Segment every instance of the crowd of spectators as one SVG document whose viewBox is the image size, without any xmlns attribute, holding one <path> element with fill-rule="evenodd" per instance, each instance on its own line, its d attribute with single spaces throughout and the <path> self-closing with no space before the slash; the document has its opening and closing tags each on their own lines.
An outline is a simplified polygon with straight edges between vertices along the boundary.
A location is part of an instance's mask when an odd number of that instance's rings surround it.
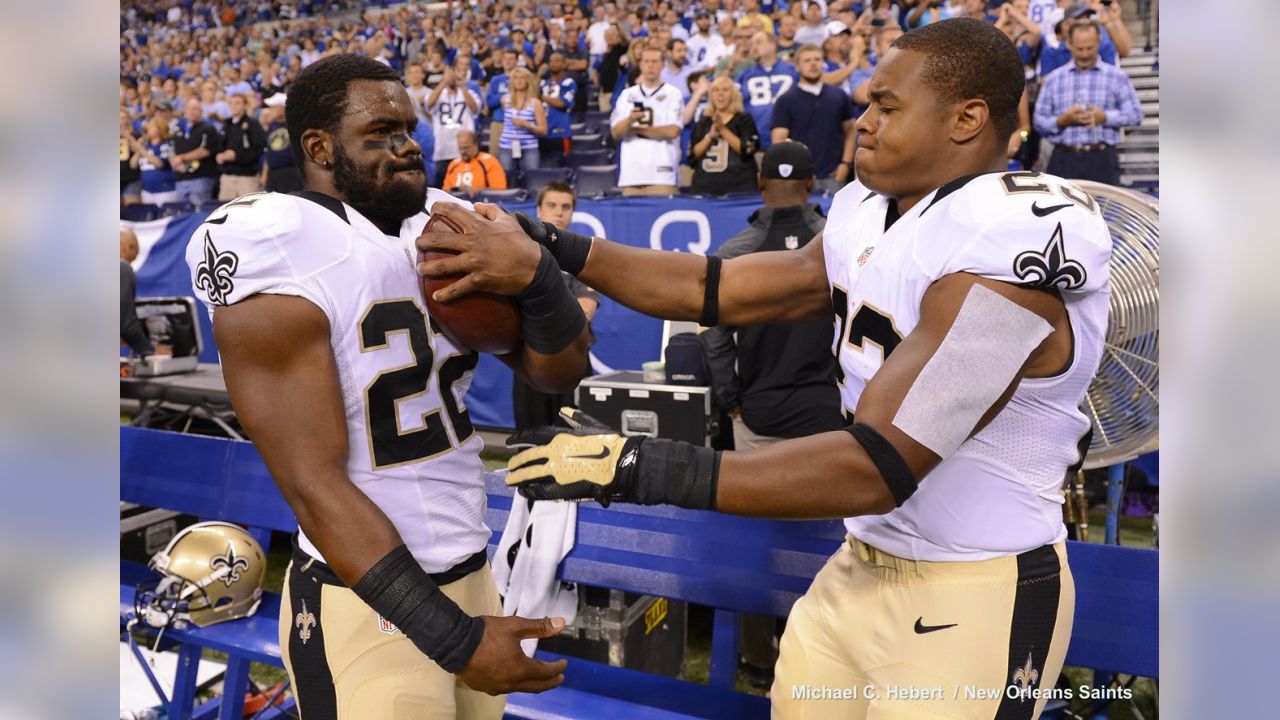
<svg viewBox="0 0 1280 720">
<path fill-rule="evenodd" d="M 289 85 L 304 67 L 331 53 L 364 53 L 401 72 L 419 117 L 418 139 L 433 184 L 464 193 L 513 186 L 532 168 L 572 165 L 578 153 L 620 165 L 616 184 L 626 194 L 670 194 L 685 188 L 712 195 L 755 190 L 758 154 L 783 138 L 804 142 L 812 150 L 817 188 L 832 191 L 853 177 L 854 122 L 868 104 L 866 82 L 893 40 L 909 29 L 951 17 L 979 17 L 995 24 L 1016 44 L 1025 62 L 1029 93 L 1009 149 L 1013 162 L 1037 164 L 1032 117 L 1038 91 L 1048 73 L 1072 60 L 1068 37 L 1071 25 L 1090 22 L 1097 30 L 1100 62 L 1114 64 L 1133 46 L 1117 2 L 1053 0 L 625 0 L 605 3 L 536 3 L 531 0 L 483 0 L 389 5 L 351 0 L 125 0 L 120 11 L 120 158 L 123 202 L 202 202 L 265 189 L 294 190 L 298 183 L 284 123 Z"/>
</svg>

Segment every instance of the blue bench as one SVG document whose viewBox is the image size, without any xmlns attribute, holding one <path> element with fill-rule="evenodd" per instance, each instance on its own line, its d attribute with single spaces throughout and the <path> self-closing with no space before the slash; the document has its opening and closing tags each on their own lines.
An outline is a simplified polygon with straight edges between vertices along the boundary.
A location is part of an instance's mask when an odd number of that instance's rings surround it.
<svg viewBox="0 0 1280 720">
<path fill-rule="evenodd" d="M 562 688 L 536 695 L 515 693 L 508 698 L 508 718 L 634 717 L 768 717 L 768 700 L 735 691 L 738 613 L 746 612 L 783 617 L 845 535 L 837 521 L 785 522 L 742 518 L 667 507 L 612 506 L 608 510 L 585 504 L 580 508 L 577 545 L 560 567 L 562 580 L 670 598 L 715 608 L 709 683 L 704 685 L 572 658 Z M 121 429 L 121 499 L 247 525 L 265 545 L 270 530 L 293 531 L 294 521 L 251 443 L 125 427 Z M 1069 542 L 1069 552 L 1077 586 L 1077 611 L 1068 664 L 1114 673 L 1158 677 L 1158 555 L 1153 551 Z M 223 718 L 238 717 L 250 660 L 280 665 L 276 618 L 280 598 L 269 594 L 258 614 L 250 619 L 164 635 L 183 644 L 170 718 L 191 717 L 194 692 L 194 661 L 203 646 L 228 653 L 227 700 L 217 710 Z M 486 474 L 491 558 L 512 502 L 512 494 L 497 474 Z M 121 613 L 132 609 L 132 584 L 122 584 Z"/>
</svg>

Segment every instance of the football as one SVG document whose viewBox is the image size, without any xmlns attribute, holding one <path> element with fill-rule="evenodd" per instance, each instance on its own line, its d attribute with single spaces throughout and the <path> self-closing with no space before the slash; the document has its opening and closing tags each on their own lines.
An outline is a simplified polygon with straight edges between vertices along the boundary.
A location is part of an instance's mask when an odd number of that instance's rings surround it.
<svg viewBox="0 0 1280 720">
<path fill-rule="evenodd" d="M 421 280 L 423 294 L 430 317 L 446 337 L 455 344 L 480 352 L 501 355 L 516 351 L 521 343 L 521 320 L 519 312 L 512 298 L 492 293 L 472 293 L 452 302 L 444 303 L 432 299 L 435 292 L 456 282 L 462 275 L 423 276 Z M 441 216 L 432 216 L 423 232 L 439 229 L 460 233 L 460 228 Z M 451 251 L 439 250 L 418 253 L 418 262 L 427 262 L 458 253 Z"/>
</svg>

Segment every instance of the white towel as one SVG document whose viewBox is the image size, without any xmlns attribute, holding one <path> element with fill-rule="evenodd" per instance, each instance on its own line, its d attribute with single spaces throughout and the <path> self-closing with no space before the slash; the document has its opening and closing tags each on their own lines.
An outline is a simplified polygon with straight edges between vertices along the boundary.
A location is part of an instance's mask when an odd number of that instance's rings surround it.
<svg viewBox="0 0 1280 720">
<path fill-rule="evenodd" d="M 525 618 L 562 617 L 568 626 L 574 623 L 578 606 L 578 594 L 576 585 L 559 581 L 556 576 L 559 563 L 572 549 L 576 540 L 576 520 L 578 503 L 569 501 L 531 501 L 517 494 L 513 499 L 511 510 L 493 562 L 493 574 L 502 598 L 504 615 L 518 615 Z M 522 640 L 522 650 L 532 658 L 537 646 L 537 638 Z"/>
</svg>

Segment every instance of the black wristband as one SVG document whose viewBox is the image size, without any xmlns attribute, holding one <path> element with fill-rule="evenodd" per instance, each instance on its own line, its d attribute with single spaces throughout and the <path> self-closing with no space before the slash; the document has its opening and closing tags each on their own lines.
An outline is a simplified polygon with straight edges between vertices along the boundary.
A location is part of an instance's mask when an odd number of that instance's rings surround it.
<svg viewBox="0 0 1280 720">
<path fill-rule="evenodd" d="M 629 439 L 622 453 L 623 460 L 616 471 L 612 495 L 641 505 L 669 504 L 692 509 L 715 510 L 721 453 L 708 447 L 697 446 L 686 442 L 655 438 L 636 437 Z M 635 449 L 637 456 L 636 462 L 626 463 L 626 458 Z"/>
<path fill-rule="evenodd" d="M 535 351 L 545 355 L 553 355 L 565 349 L 577 339 L 586 325 L 585 316 L 580 305 L 573 297 L 557 263 L 549 249 L 543 246 L 539 264 L 532 282 L 516 299 L 520 307 L 522 319 L 522 336 L 526 345 Z"/>
<path fill-rule="evenodd" d="M 520 212 L 512 213 L 528 236 L 550 251 L 561 269 L 576 276 L 582 271 L 590 251 L 593 238 L 581 235 L 532 218 Z"/>
<path fill-rule="evenodd" d="M 719 256 L 707 255 L 707 259 L 703 309 L 698 323 L 705 327 L 711 327 L 716 325 L 718 321 L 718 290 L 722 260 Z"/>
<path fill-rule="evenodd" d="M 387 620 L 396 625 L 415 646 L 449 673 L 457 673 L 468 663 L 483 636 L 485 625 L 483 620 L 467 615 L 454 601 L 447 597 L 418 564 L 407 547 L 401 544 L 376 563 L 352 589 L 357 596 Z"/>
</svg>

